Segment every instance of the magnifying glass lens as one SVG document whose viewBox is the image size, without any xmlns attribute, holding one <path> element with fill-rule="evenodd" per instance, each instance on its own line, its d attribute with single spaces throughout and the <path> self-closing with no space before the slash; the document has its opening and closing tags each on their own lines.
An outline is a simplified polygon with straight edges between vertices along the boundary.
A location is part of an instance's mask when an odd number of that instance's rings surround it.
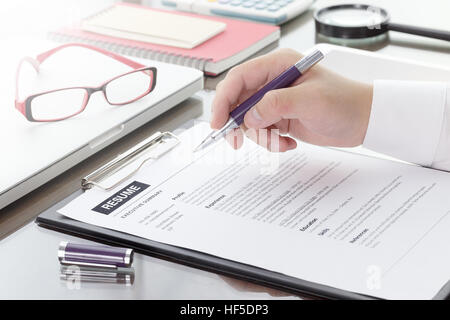
<svg viewBox="0 0 450 320">
<path fill-rule="evenodd" d="M 363 4 L 342 4 L 322 8 L 316 11 L 314 15 L 316 30 L 317 34 L 334 39 L 343 39 L 351 41 L 365 38 L 374 40 L 384 38 L 388 30 L 393 31 L 428 37 L 443 40 L 450 41 L 450 32 L 445 30 L 439 30 L 389 22 L 390 18 L 388 12 L 381 8 Z"/>
<path fill-rule="evenodd" d="M 327 24 L 342 27 L 365 27 L 369 26 L 378 25 L 385 21 L 386 17 L 379 12 L 375 10 L 371 10 L 356 8 L 340 8 L 335 10 L 325 11 L 322 12 L 319 17 L 320 21 Z"/>
<path fill-rule="evenodd" d="M 314 15 L 316 27 L 316 31 L 320 34 L 327 37 L 347 39 L 358 39 L 375 37 L 385 33 L 387 30 L 386 26 L 389 20 L 389 15 L 384 9 L 362 4 L 345 4 L 341 5 L 336 5 L 319 9 Z"/>
</svg>

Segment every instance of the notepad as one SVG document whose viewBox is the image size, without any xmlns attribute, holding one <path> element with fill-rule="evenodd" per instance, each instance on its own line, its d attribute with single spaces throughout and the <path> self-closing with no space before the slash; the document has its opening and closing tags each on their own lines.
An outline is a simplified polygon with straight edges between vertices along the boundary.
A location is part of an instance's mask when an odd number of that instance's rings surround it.
<svg viewBox="0 0 450 320">
<path fill-rule="evenodd" d="M 161 11 L 147 10 L 133 6 L 113 6 L 107 10 L 83 20 L 81 27 L 83 30 L 114 37 L 157 44 L 189 49 L 193 48 L 213 37 L 226 29 L 226 24 L 222 22 Z"/>
</svg>

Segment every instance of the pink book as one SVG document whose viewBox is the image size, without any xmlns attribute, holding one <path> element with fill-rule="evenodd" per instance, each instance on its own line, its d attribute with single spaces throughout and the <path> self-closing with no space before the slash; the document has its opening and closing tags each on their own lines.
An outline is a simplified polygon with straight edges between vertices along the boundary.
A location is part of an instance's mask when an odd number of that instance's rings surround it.
<svg viewBox="0 0 450 320">
<path fill-rule="evenodd" d="M 270 25 L 221 17 L 214 17 L 182 12 L 178 12 L 152 8 L 131 4 L 118 3 L 114 6 L 132 6 L 147 10 L 164 11 L 181 15 L 197 17 L 222 22 L 226 24 L 225 30 L 217 35 L 191 49 L 161 45 L 108 36 L 82 30 L 79 24 L 63 28 L 49 34 L 51 38 L 58 41 L 78 41 L 88 43 L 124 54 L 172 63 L 193 67 L 201 70 L 210 75 L 216 75 L 241 62 L 261 50 L 269 46 L 278 40 L 280 36 L 279 27 Z"/>
</svg>

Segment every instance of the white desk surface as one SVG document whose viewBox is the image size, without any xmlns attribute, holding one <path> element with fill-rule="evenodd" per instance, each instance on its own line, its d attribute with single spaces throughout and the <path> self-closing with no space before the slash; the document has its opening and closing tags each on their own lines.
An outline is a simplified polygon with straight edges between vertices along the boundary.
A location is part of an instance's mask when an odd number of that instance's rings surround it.
<svg viewBox="0 0 450 320">
<path fill-rule="evenodd" d="M 109 147 L 100 155 L 95 155 L 42 187 L 0 211 L 0 254 L 3 258 L 0 267 L 0 299 L 11 298 L 96 299 L 263 299 L 269 298 L 297 299 L 297 297 L 274 290 L 227 278 L 221 276 L 154 258 L 137 254 L 135 260 L 136 277 L 133 286 L 126 286 L 115 284 L 92 284 L 82 283 L 80 289 L 69 289 L 65 283 L 59 280 L 59 265 L 56 254 L 58 245 L 61 240 L 82 241 L 73 237 L 40 228 L 32 221 L 40 212 L 77 189 L 81 177 L 117 154 L 158 130 L 172 130 L 193 117 L 208 121 L 210 113 L 210 105 L 215 91 L 206 89 Z M 446 0 L 380 0 L 366 2 L 382 6 L 390 12 L 393 21 L 401 23 L 419 23 L 424 26 L 450 30 L 450 21 L 447 16 L 450 11 L 450 2 Z M 389 41 L 372 50 L 380 53 L 413 60 L 450 67 L 450 44 L 442 41 L 426 39 L 391 32 Z M 279 47 L 289 47 L 301 51 L 307 49 L 317 43 L 311 10 L 282 26 L 282 36 Z M 54 10 L 62 10 L 63 14 L 76 20 L 81 12 L 95 11 L 111 1 L 94 1 L 81 1 L 66 1 L 71 5 L 65 6 L 60 5 Z M 3 39 L 7 37 L 14 42 L 30 28 L 31 22 L 18 31 L 7 33 L 2 27 L 0 33 Z M 314 4 L 315 8 L 338 1 L 319 0 Z M 159 0 L 152 0 L 143 2 L 160 7 Z M 213 86 L 221 78 L 208 80 L 207 85 Z M 61 3 L 61 1 L 46 0 L 39 3 L 46 2 Z M 50 27 L 44 24 L 40 25 L 44 29 Z"/>
</svg>

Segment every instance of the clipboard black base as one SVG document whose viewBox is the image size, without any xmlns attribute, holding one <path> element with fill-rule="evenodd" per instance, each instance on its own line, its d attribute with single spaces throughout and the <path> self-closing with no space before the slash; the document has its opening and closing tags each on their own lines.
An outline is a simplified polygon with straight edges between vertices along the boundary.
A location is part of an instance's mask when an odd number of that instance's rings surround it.
<svg viewBox="0 0 450 320">
<path fill-rule="evenodd" d="M 38 216 L 35 222 L 42 227 L 111 245 L 133 248 L 136 252 L 178 263 L 192 267 L 273 288 L 292 293 L 303 297 L 325 299 L 347 299 L 370 300 L 378 298 L 335 288 L 303 280 L 260 268 L 196 251 L 150 240 L 124 233 L 88 224 L 65 217 L 58 213 L 57 210 L 84 192 L 80 190 L 75 192 L 65 199 L 49 208 Z M 438 294 L 434 299 L 448 299 L 450 295 L 450 281 Z"/>
</svg>

